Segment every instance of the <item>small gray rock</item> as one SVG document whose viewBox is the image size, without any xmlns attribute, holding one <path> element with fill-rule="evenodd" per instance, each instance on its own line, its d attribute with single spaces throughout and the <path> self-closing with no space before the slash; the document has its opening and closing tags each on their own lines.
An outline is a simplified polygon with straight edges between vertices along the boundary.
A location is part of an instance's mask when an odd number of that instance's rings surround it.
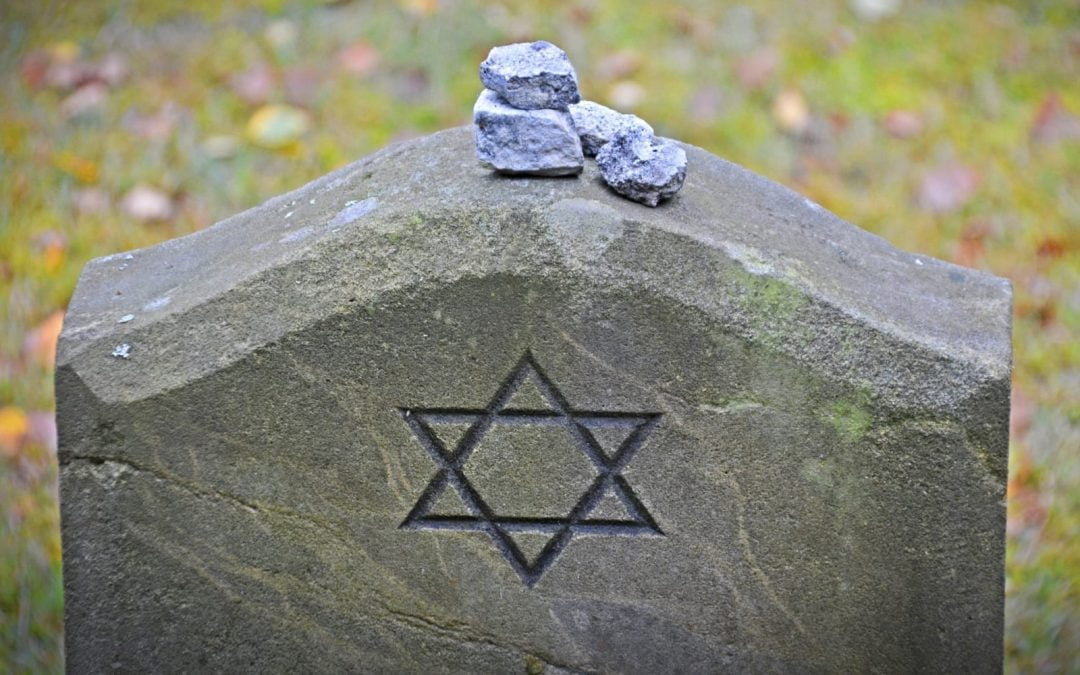
<svg viewBox="0 0 1080 675">
<path fill-rule="evenodd" d="M 486 88 L 495 91 L 512 106 L 523 110 L 546 109 L 567 110 L 569 104 L 578 102 L 580 98 L 576 73 L 564 51 L 549 42 L 539 41 L 531 43 L 518 43 L 493 48 L 480 67 L 480 78 Z"/>
<path fill-rule="evenodd" d="M 645 121 L 634 115 L 620 113 L 610 108 L 591 101 L 582 101 L 578 103 L 569 105 L 569 110 L 581 140 L 584 154 L 589 157 L 594 157 L 599 151 L 618 131 L 631 126 L 640 127 L 650 135 L 654 133 L 653 128 Z"/>
<path fill-rule="evenodd" d="M 477 155 L 483 164 L 501 173 L 515 175 L 557 176 L 579 174 L 585 166 L 580 140 L 569 113 L 557 110 L 523 110 L 510 106 L 493 91 L 485 88 L 474 106 L 474 127 Z"/>
<path fill-rule="evenodd" d="M 685 179 L 687 161 L 685 152 L 672 141 L 656 137 L 641 128 L 634 126 L 619 130 L 610 141 L 599 150 L 596 161 L 605 182 L 619 194 L 632 200 L 654 207 L 662 200 L 669 198 L 680 190 Z"/>
</svg>

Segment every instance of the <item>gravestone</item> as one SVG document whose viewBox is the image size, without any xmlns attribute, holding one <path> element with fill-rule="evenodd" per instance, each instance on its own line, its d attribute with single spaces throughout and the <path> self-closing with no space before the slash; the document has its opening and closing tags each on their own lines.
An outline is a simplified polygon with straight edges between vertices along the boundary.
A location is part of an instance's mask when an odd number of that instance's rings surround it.
<svg viewBox="0 0 1080 675">
<path fill-rule="evenodd" d="M 592 160 L 576 179 L 497 177 L 477 164 L 470 129 L 458 128 L 392 147 L 203 231 L 153 247 L 94 260 L 84 270 L 64 325 L 57 371 L 68 669 L 83 671 L 666 672 L 988 672 L 1001 669 L 1006 460 L 1010 365 L 1010 286 L 1002 279 L 896 249 L 793 192 L 688 145 L 689 174 L 681 194 L 654 209 L 621 198 L 605 187 Z"/>
</svg>

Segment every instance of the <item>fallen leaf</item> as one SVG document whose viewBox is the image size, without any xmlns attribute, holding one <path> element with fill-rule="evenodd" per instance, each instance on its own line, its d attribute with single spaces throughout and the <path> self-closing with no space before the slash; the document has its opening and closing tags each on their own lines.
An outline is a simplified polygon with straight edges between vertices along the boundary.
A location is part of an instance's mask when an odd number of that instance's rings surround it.
<svg viewBox="0 0 1080 675">
<path fill-rule="evenodd" d="M 439 4 L 439 0 L 399 0 L 402 7 L 409 13 L 419 17 L 427 16 L 438 10 Z"/>
<path fill-rule="evenodd" d="M 174 213 L 174 205 L 170 196 L 160 189 L 146 185 L 138 185 L 131 189 L 123 198 L 120 203 L 120 208 L 129 216 L 141 222 L 165 221 L 170 219 Z"/>
<path fill-rule="evenodd" d="M 12 406 L 0 407 L 0 451 L 9 459 L 15 459 L 22 446 L 29 428 L 29 422 L 25 413 L 19 408 Z"/>
<path fill-rule="evenodd" d="M 242 73 L 233 76 L 230 80 L 230 85 L 233 92 L 247 103 L 255 105 L 265 103 L 273 92 L 274 84 L 274 74 L 270 66 L 264 63 L 258 63 Z"/>
<path fill-rule="evenodd" d="M 354 75 L 362 76 L 373 72 L 379 65 L 381 58 L 379 51 L 369 43 L 364 41 L 359 41 L 340 50 L 337 57 L 338 63 L 342 71 Z"/>
<path fill-rule="evenodd" d="M 632 49 L 621 49 L 606 56 L 597 63 L 596 70 L 597 77 L 602 80 L 618 80 L 627 78 L 639 70 L 643 60 L 639 52 Z"/>
<path fill-rule="evenodd" d="M 796 135 L 800 134 L 807 130 L 810 120 L 809 108 L 803 96 L 797 89 L 786 89 L 778 95 L 773 104 L 772 111 L 775 120 L 782 131 Z"/>
<path fill-rule="evenodd" d="M 646 94 L 644 87 L 633 81 L 625 80 L 613 84 L 608 93 L 608 98 L 614 108 L 618 110 L 627 111 L 635 109 L 644 101 Z"/>
<path fill-rule="evenodd" d="M 1066 242 L 1063 239 L 1055 237 L 1047 237 L 1040 242 L 1036 250 L 1036 254 L 1039 258 L 1050 259 L 1061 257 L 1066 251 L 1068 247 Z"/>
<path fill-rule="evenodd" d="M 586 26 L 592 21 L 594 9 L 577 5 L 574 5 L 569 8 L 569 14 L 572 21 L 579 26 Z"/>
<path fill-rule="evenodd" d="M 894 15 L 900 11 L 902 3 L 901 0 L 849 0 L 849 4 L 853 12 L 862 19 L 869 21 L 877 21 Z"/>
<path fill-rule="evenodd" d="M 295 104 L 307 106 L 313 102 L 322 83 L 321 71 L 311 67 L 299 67 L 286 70 L 284 74 L 284 86 L 286 99 Z"/>
<path fill-rule="evenodd" d="M 1022 70 L 1027 66 L 1031 51 L 1030 46 L 1026 37 L 1018 37 L 1005 49 L 1002 58 L 1002 64 L 1007 72 L 1017 72 Z"/>
<path fill-rule="evenodd" d="M 848 50 L 856 41 L 856 35 L 848 26 L 838 26 L 829 34 L 828 45 L 828 51 L 829 55 L 834 57 L 842 54 Z"/>
<path fill-rule="evenodd" d="M 1040 104 L 1031 127 L 1030 135 L 1034 141 L 1048 143 L 1080 139 L 1080 119 L 1066 109 L 1059 94 L 1055 92 L 1046 96 Z"/>
<path fill-rule="evenodd" d="M 99 188 L 82 188 L 74 192 L 73 197 L 73 202 L 75 210 L 80 214 L 85 215 L 100 214 L 108 211 L 110 207 L 110 198 L 107 192 Z"/>
<path fill-rule="evenodd" d="M 96 78 L 110 87 L 115 87 L 123 82 L 126 78 L 128 74 L 128 66 L 126 57 L 119 53 L 115 52 L 110 52 L 93 66 L 93 73 Z"/>
<path fill-rule="evenodd" d="M 984 254 L 985 248 L 985 241 L 990 232 L 990 228 L 984 222 L 974 221 L 966 225 L 956 245 L 953 260 L 958 264 L 969 267 L 975 267 Z"/>
<path fill-rule="evenodd" d="M 295 22 L 287 19 L 278 19 L 271 22 L 264 31 L 263 35 L 269 44 L 276 49 L 280 50 L 292 47 L 295 43 L 298 37 L 299 32 Z"/>
<path fill-rule="evenodd" d="M 269 105 L 261 108 L 255 112 L 249 121 L 246 128 L 246 135 L 252 142 L 263 147 L 274 149 L 284 149 L 298 140 L 310 127 L 310 116 L 302 110 L 288 105 Z"/>
<path fill-rule="evenodd" d="M 28 426 L 26 436 L 27 441 L 41 446 L 47 449 L 54 455 L 57 450 L 57 433 L 55 419 L 55 414 L 51 411 L 30 411 L 27 415 Z"/>
<path fill-rule="evenodd" d="M 918 190 L 918 202 L 920 207 L 928 211 L 939 213 L 955 210 L 968 202 L 974 195 L 980 182 L 980 177 L 977 171 L 971 167 L 954 162 L 931 170 L 924 175 Z"/>
<path fill-rule="evenodd" d="M 1010 436 L 1014 439 L 1020 439 L 1026 434 L 1032 422 L 1035 409 L 1034 400 L 1021 388 L 1014 385 L 1011 395 L 1010 418 Z"/>
<path fill-rule="evenodd" d="M 42 255 L 44 268 L 47 273 L 51 274 L 56 272 L 62 266 L 66 256 L 67 248 L 67 241 L 63 234 L 54 230 L 49 230 L 35 237 L 35 243 Z"/>
<path fill-rule="evenodd" d="M 93 111 L 102 106 L 107 99 L 108 91 L 106 86 L 98 82 L 91 82 L 80 87 L 62 101 L 60 105 L 60 112 L 67 118 L 79 116 Z"/>
<path fill-rule="evenodd" d="M 690 118 L 695 124 L 704 126 L 712 123 L 719 116 L 723 100 L 723 91 L 714 84 L 706 83 L 699 87 L 690 98 L 688 109 L 690 114 Z"/>
<path fill-rule="evenodd" d="M 884 127 L 887 133 L 896 138 L 904 139 L 911 138 L 920 134 L 923 130 L 924 123 L 922 117 L 917 113 L 906 110 L 892 110 L 884 117 Z"/>
<path fill-rule="evenodd" d="M 403 102 L 411 104 L 417 104 L 422 102 L 428 94 L 430 89 L 430 79 L 426 71 L 422 68 L 411 68 L 397 75 L 393 81 L 393 88 L 397 97 Z"/>
<path fill-rule="evenodd" d="M 140 138 L 153 141 L 164 141 L 171 137 L 175 129 L 183 117 L 183 109 L 171 101 L 167 101 L 155 112 L 151 114 L 141 114 L 133 110 L 127 112 L 122 119 L 122 124 L 135 135 Z"/>
<path fill-rule="evenodd" d="M 40 50 L 34 50 L 24 55 L 20 62 L 19 69 L 20 77 L 25 87 L 34 90 L 40 89 L 47 85 L 47 76 L 50 65 L 50 58 L 47 52 Z"/>
<path fill-rule="evenodd" d="M 73 63 L 77 61 L 81 54 L 81 48 L 76 42 L 69 40 L 63 40 L 48 45 L 47 50 L 50 58 L 53 62 L 60 63 Z"/>
<path fill-rule="evenodd" d="M 69 152 L 62 152 L 57 154 L 53 158 L 53 165 L 65 173 L 72 176 L 81 183 L 88 184 L 97 183 L 99 176 L 98 166 L 94 161 L 74 154 Z"/>
<path fill-rule="evenodd" d="M 738 79 L 743 86 L 750 90 L 756 90 L 761 88 L 770 81 L 779 64 L 780 56 L 776 49 L 770 46 L 763 46 L 755 49 L 751 53 L 737 61 L 735 65 L 735 72 Z"/>
<path fill-rule="evenodd" d="M 87 65 L 79 60 L 81 51 L 78 45 L 69 41 L 51 44 L 47 49 L 48 66 L 46 71 L 44 80 L 46 85 L 52 88 L 66 91 L 74 89 L 87 81 Z"/>
<path fill-rule="evenodd" d="M 203 141 L 202 146 L 205 153 L 210 157 L 214 159 L 223 159 L 234 156 L 238 150 L 240 145 L 240 141 L 237 137 L 229 135 L 216 135 L 209 137 Z"/>
<path fill-rule="evenodd" d="M 1025 275 L 1021 280 L 1022 286 L 1027 292 L 1018 294 L 1015 300 L 1014 312 L 1016 316 L 1032 319 L 1044 328 L 1048 327 L 1057 320 L 1057 307 L 1060 301 L 1058 286 L 1043 274 L 1036 272 Z"/>
<path fill-rule="evenodd" d="M 50 369 L 54 367 L 55 361 L 57 341 L 63 326 L 64 312 L 59 310 L 49 315 L 46 319 L 28 333 L 24 338 L 22 346 L 22 357 L 29 361 L 33 361 Z"/>
</svg>

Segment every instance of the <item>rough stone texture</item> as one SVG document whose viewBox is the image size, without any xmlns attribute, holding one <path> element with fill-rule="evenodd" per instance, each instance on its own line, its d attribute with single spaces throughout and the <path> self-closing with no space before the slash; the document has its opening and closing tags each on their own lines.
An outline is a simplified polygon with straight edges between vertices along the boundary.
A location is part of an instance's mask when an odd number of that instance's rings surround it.
<svg viewBox="0 0 1080 675">
<path fill-rule="evenodd" d="M 491 50 L 487 58 L 480 66 L 480 78 L 486 88 L 496 91 L 511 105 L 522 110 L 547 109 L 567 110 L 568 105 L 580 101 L 576 72 L 564 51 L 545 40 L 529 43 L 520 43 L 496 47 Z"/>
<path fill-rule="evenodd" d="M 583 153 L 592 158 L 619 131 L 629 127 L 638 127 L 650 136 L 655 132 L 648 123 L 635 115 L 621 113 L 600 104 L 590 101 L 582 101 L 568 108 L 582 143 Z"/>
<path fill-rule="evenodd" d="M 899 250 L 786 189 L 693 147 L 683 146 L 695 166 L 679 198 L 652 210 L 610 193 L 591 163 L 579 180 L 502 179 L 475 165 L 471 129 L 459 128 L 385 149 L 302 188 L 187 237 L 89 263 L 70 305 L 57 359 L 68 670 L 189 671 L 548 672 L 994 672 L 1001 668 L 1006 461 L 1010 363 L 1010 288 L 1005 280 Z M 491 512 L 477 515 L 460 474 Z M 129 344 L 128 359 L 110 355 L 119 344 Z M 556 537 L 571 517 L 576 529 Z"/>
<path fill-rule="evenodd" d="M 687 173 L 687 159 L 685 151 L 669 139 L 658 138 L 638 126 L 628 126 L 619 130 L 606 145 L 601 148 L 596 157 L 597 164 L 604 180 L 613 190 L 629 199 L 654 207 L 662 200 L 672 197 L 682 188 Z"/>
<path fill-rule="evenodd" d="M 549 176 L 573 175 L 582 172 L 584 161 L 581 144 L 569 113 L 555 110 L 522 110 L 509 106 L 492 90 L 484 89 L 474 107 L 474 129 L 476 144 L 476 154 L 482 164 L 503 174 Z"/>
</svg>

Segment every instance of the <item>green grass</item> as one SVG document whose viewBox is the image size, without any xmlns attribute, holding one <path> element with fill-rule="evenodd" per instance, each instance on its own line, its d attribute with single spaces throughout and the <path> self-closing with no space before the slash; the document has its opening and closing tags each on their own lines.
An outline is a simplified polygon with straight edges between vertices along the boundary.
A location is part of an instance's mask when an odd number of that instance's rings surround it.
<svg viewBox="0 0 1080 675">
<path fill-rule="evenodd" d="M 1011 446 L 1006 654 L 1010 672 L 1080 672 L 1080 395 L 1080 138 L 1037 138 L 1039 111 L 1059 106 L 1063 115 L 1080 116 L 1080 6 L 1075 2 L 905 2 L 899 14 L 876 21 L 862 20 L 843 1 L 818 2 L 804 8 L 774 0 L 739 6 L 711 2 L 653 3 L 607 0 L 482 3 L 462 0 L 382 2 L 50 1 L 10 0 L 0 3 L 0 426 L 0 663 L 17 672 L 60 670 L 61 600 L 54 455 L 42 423 L 53 407 L 48 351 L 50 330 L 31 333 L 67 304 L 82 265 L 91 257 L 153 243 L 201 228 L 399 139 L 466 122 L 479 87 L 475 69 L 490 45 L 541 37 L 566 47 L 576 65 L 586 97 L 636 111 L 664 134 L 686 140 L 793 187 L 846 218 L 906 248 L 993 272 L 1015 280 L 1016 421 Z M 90 61 L 118 53 L 131 72 L 94 107 L 72 117 L 70 89 L 33 85 L 32 59 Z M 311 128 L 274 150 L 252 141 L 248 124 L 264 103 L 289 103 L 286 80 L 308 89 L 300 99 Z M 919 192 L 929 171 L 951 165 L 978 177 L 972 195 L 939 212 L 920 207 Z M 122 197 L 138 184 L 154 187 L 173 201 L 173 215 L 159 222 L 143 222 L 121 209 Z M 249 102 L 235 92 L 234 77 L 262 64 L 273 76 L 264 101 Z M 361 75 L 342 70 L 337 54 L 359 40 L 379 54 L 378 65 Z M 923 129 L 906 139 L 888 134 L 885 119 L 897 109 L 915 112 Z M 738 77 L 740 61 L 775 57 L 775 70 L 752 87 Z M 773 104 L 785 90 L 804 100 L 808 118 L 777 118 Z M 76 208 L 90 193 L 107 200 L 102 212 Z"/>
</svg>

